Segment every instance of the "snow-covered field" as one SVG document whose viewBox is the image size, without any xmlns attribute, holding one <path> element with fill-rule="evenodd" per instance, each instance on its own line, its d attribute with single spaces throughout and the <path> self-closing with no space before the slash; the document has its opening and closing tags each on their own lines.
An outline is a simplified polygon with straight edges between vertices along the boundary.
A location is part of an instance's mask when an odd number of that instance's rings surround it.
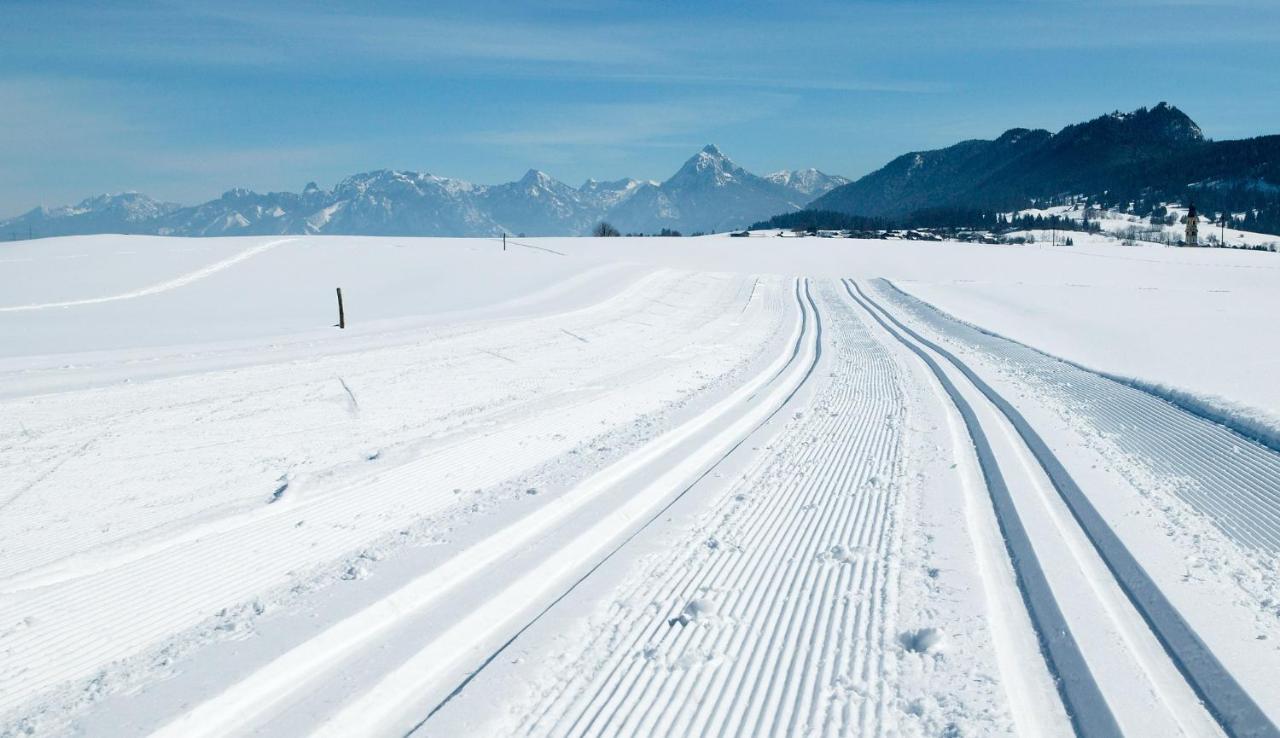
<svg viewBox="0 0 1280 738">
<path fill-rule="evenodd" d="M 201 239 L 95 236 L 24 242 L 0 249 L 0 735 L 1050 735 L 1276 735 L 1280 716 L 1280 444 L 1280 253 L 1135 246 L 1084 237 L 1075 248 L 806 238 L 536 239 L 501 240 L 327 237 Z M 348 327 L 339 331 L 334 288 L 343 288 Z"/>
</svg>

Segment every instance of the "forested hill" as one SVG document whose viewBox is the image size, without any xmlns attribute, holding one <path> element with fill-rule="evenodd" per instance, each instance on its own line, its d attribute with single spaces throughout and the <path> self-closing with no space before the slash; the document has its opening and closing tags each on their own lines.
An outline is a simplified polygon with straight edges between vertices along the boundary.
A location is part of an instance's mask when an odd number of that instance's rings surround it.
<svg viewBox="0 0 1280 738">
<path fill-rule="evenodd" d="M 1134 203 L 1136 211 L 1151 209 L 1166 201 L 1196 201 L 1204 210 L 1236 213 L 1241 228 L 1280 234 L 1280 135 L 1228 141 L 1206 140 L 1199 126 L 1178 108 L 1163 103 L 1129 113 L 1113 113 L 1054 132 L 1014 128 L 994 140 L 969 140 L 942 149 L 908 153 L 897 158 L 879 170 L 817 198 L 808 208 L 869 217 L 902 219 L 923 209 L 946 208 L 1011 211 L 1082 195 L 1110 208 Z"/>
</svg>

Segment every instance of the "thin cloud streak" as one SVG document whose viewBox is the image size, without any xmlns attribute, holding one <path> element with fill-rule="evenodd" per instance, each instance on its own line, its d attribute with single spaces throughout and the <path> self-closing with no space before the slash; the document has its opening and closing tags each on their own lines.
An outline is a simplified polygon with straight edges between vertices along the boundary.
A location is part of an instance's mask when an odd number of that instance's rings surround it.
<svg viewBox="0 0 1280 738">
<path fill-rule="evenodd" d="M 720 125 L 730 125 L 763 117 L 767 111 L 793 106 L 799 100 L 795 96 L 782 94 L 757 94 L 746 98 L 725 96 L 654 103 L 593 104 L 572 106 L 561 110 L 557 118 L 573 122 L 482 130 L 458 135 L 447 140 L 462 143 L 516 147 L 532 146 L 553 147 L 584 147 L 603 146 L 658 147 L 685 146 L 689 136 L 705 128 L 708 120 L 714 120 Z M 679 143 L 672 141 L 673 136 L 683 140 Z"/>
</svg>

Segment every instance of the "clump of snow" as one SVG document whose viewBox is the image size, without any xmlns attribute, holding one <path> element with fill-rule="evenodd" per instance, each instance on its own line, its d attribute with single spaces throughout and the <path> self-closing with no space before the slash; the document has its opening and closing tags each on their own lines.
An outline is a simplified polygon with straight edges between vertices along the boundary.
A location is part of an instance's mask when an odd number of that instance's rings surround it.
<svg viewBox="0 0 1280 738">
<path fill-rule="evenodd" d="M 715 615 L 716 609 L 715 604 L 705 597 L 699 597 L 691 600 L 685 605 L 680 614 L 668 621 L 670 625 L 678 624 L 683 626 Z"/>
<path fill-rule="evenodd" d="M 852 564 L 858 562 L 866 557 L 866 551 L 857 547 L 852 547 L 841 544 L 835 544 L 826 550 L 819 553 L 817 558 L 821 561 L 830 561 L 840 564 Z"/>
<path fill-rule="evenodd" d="M 905 631 L 899 634 L 898 639 L 900 645 L 908 652 L 924 654 L 932 654 L 942 651 L 946 645 L 946 639 L 944 634 L 940 629 L 929 627 Z"/>
</svg>

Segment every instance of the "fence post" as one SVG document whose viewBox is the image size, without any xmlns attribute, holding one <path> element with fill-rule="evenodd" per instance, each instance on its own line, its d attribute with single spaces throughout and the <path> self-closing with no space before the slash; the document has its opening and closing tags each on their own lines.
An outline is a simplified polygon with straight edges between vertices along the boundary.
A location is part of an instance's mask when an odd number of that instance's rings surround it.
<svg viewBox="0 0 1280 738">
<path fill-rule="evenodd" d="M 341 329 L 345 329 L 345 316 L 342 293 L 342 290 L 339 286 L 336 290 L 337 295 L 338 307 L 339 323 L 336 325 Z"/>
</svg>

